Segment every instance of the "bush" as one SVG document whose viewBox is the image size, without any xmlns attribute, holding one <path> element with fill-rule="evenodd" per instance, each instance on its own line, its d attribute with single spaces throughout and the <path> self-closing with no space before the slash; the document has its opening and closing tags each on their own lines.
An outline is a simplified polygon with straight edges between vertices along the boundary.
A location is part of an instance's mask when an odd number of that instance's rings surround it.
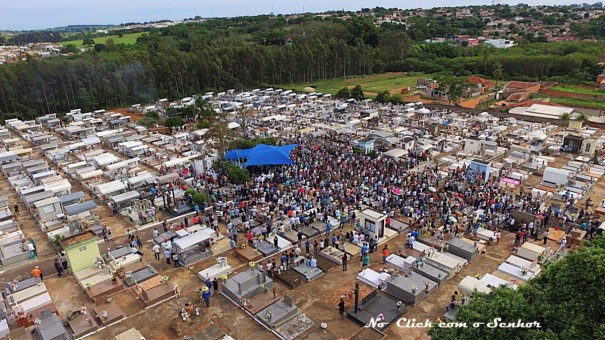
<svg viewBox="0 0 605 340">
<path fill-rule="evenodd" d="M 276 145 L 278 141 L 274 138 L 253 138 L 255 139 L 237 140 L 236 140 L 230 143 L 229 147 L 233 149 L 248 149 L 253 148 L 258 145 L 261 144 L 272 145 Z"/>
<path fill-rule="evenodd" d="M 374 159 L 378 157 L 379 155 L 377 151 L 375 150 L 371 150 L 368 155 L 369 155 L 371 159 Z"/>
<path fill-rule="evenodd" d="M 155 119 L 148 117 L 144 117 L 138 120 L 137 119 L 136 125 L 143 126 L 147 128 L 151 127 L 157 123 L 157 119 Z"/>
<path fill-rule="evenodd" d="M 203 194 L 198 192 L 193 195 L 193 202 L 197 204 L 200 204 L 206 201 L 206 196 Z"/>
<path fill-rule="evenodd" d="M 193 189 L 194 188 L 190 188 L 185 191 L 185 194 L 188 194 L 192 196 L 192 197 L 196 195 L 198 193 L 197 190 Z"/>
<path fill-rule="evenodd" d="M 157 120 L 160 118 L 159 113 L 155 111 L 148 111 L 150 112 L 145 113 L 145 117 Z"/>
<path fill-rule="evenodd" d="M 230 181 L 234 184 L 242 184 L 248 182 L 250 179 L 250 175 L 248 171 L 237 166 L 230 162 L 225 162 L 224 164 L 225 170 Z"/>
<path fill-rule="evenodd" d="M 168 127 L 172 127 L 183 126 L 185 123 L 182 117 L 169 117 L 164 123 L 165 126 Z"/>
<path fill-rule="evenodd" d="M 211 125 L 209 122 L 204 122 L 200 121 L 199 123 L 198 121 L 197 128 L 200 129 L 209 129 Z"/>
<path fill-rule="evenodd" d="M 360 85 L 356 85 L 351 92 L 351 97 L 358 101 L 363 100 L 365 97 L 362 87 Z"/>
<path fill-rule="evenodd" d="M 343 99 L 347 99 L 351 97 L 351 93 L 349 89 L 346 87 L 345 87 L 341 89 L 336 93 L 336 97 L 339 98 Z"/>
</svg>

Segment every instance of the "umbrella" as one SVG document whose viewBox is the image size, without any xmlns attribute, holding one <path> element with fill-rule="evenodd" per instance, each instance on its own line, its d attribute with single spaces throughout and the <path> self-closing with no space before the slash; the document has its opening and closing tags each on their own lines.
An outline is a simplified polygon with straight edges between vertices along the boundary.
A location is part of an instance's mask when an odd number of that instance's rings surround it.
<svg viewBox="0 0 605 340">
<path fill-rule="evenodd" d="M 401 191 L 397 188 L 393 188 L 392 191 L 392 192 L 397 195 L 401 195 Z"/>
<path fill-rule="evenodd" d="M 456 218 L 452 216 L 450 216 L 449 219 L 449 221 L 453 223 L 457 223 L 458 222 Z"/>
<path fill-rule="evenodd" d="M 428 187 L 429 191 L 434 192 L 438 191 L 433 187 L 429 187 L 429 189 Z"/>
</svg>

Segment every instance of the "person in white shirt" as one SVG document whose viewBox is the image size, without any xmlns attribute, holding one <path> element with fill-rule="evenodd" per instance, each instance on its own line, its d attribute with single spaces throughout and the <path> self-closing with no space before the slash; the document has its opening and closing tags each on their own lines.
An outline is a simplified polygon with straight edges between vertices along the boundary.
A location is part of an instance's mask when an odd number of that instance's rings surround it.
<svg viewBox="0 0 605 340">
<path fill-rule="evenodd" d="M 153 233 L 152 231 L 153 238 L 157 238 L 159 236 L 159 232 L 156 227 L 155 229 L 154 227 Z"/>
<path fill-rule="evenodd" d="M 161 247 L 156 243 L 155 243 L 152 249 L 153 249 L 154 255 L 157 260 L 160 260 L 160 251 Z"/>
</svg>

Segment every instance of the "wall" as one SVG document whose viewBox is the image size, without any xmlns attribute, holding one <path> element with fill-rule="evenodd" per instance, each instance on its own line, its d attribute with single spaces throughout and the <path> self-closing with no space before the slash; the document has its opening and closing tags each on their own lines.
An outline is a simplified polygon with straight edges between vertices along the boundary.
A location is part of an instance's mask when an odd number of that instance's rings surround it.
<svg viewBox="0 0 605 340">
<path fill-rule="evenodd" d="M 90 239 L 92 240 L 83 241 L 76 244 L 70 246 L 65 249 L 71 268 L 72 272 L 74 273 L 93 266 L 96 259 L 101 257 L 98 244 L 96 239 Z"/>
</svg>

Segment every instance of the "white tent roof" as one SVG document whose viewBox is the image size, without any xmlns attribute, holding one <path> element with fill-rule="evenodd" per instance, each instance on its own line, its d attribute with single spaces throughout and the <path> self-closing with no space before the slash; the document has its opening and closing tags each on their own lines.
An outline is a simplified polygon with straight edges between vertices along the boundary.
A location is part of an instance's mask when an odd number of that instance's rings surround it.
<svg viewBox="0 0 605 340">
<path fill-rule="evenodd" d="M 407 155 L 408 152 L 406 150 L 399 148 L 394 148 L 384 153 L 383 155 L 386 156 L 394 158 L 398 158 Z"/>
</svg>

